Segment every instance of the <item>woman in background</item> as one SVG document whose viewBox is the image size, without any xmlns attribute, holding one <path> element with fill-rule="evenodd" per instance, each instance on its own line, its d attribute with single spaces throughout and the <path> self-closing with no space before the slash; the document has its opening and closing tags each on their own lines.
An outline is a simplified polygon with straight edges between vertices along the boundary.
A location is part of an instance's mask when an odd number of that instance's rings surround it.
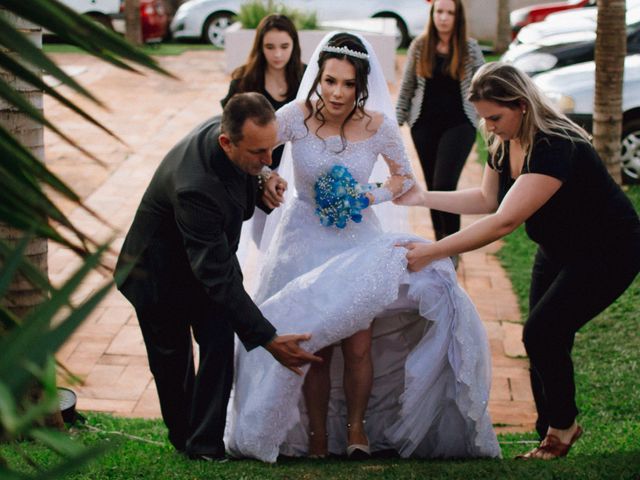
<svg viewBox="0 0 640 480">
<path fill-rule="evenodd" d="M 246 92 L 257 92 L 263 94 L 276 110 L 295 99 L 304 70 L 304 65 L 301 60 L 301 51 L 297 31 L 293 23 L 287 16 L 279 14 L 272 14 L 263 18 L 257 28 L 254 42 L 246 63 L 233 71 L 229 90 L 225 98 L 221 100 L 222 107 L 235 93 Z M 279 146 L 273 153 L 272 169 L 278 169 L 284 146 Z"/>
<path fill-rule="evenodd" d="M 477 117 L 474 109 L 467 97 L 472 76 L 485 61 L 476 40 L 467 38 L 464 8 L 462 0 L 436 0 L 432 6 L 426 32 L 413 41 L 409 49 L 396 109 L 396 115 L 399 125 L 409 122 L 413 140 L 429 190 L 455 190 L 462 170 L 476 137 Z M 436 241 L 458 231 L 460 227 L 460 215 L 434 210 L 430 210 Z"/>
</svg>

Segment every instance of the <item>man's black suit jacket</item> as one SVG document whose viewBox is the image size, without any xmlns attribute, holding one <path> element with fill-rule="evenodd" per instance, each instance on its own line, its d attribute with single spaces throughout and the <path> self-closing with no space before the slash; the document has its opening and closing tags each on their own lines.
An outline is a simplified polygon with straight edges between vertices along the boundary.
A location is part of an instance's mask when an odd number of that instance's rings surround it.
<svg viewBox="0 0 640 480">
<path fill-rule="evenodd" d="M 168 302 L 188 305 L 191 297 L 204 291 L 225 318 L 211 318 L 211 322 L 227 320 L 248 350 L 267 343 L 275 336 L 275 329 L 261 313 L 243 287 L 241 270 L 236 256 L 242 223 L 252 216 L 256 202 L 257 183 L 255 178 L 243 172 L 232 163 L 218 144 L 221 117 L 214 117 L 198 126 L 169 152 L 158 167 L 142 199 L 122 248 L 116 269 L 117 287 L 139 312 L 152 305 L 162 305 Z M 135 268 L 123 279 L 122 274 L 128 262 L 134 262 Z"/>
</svg>

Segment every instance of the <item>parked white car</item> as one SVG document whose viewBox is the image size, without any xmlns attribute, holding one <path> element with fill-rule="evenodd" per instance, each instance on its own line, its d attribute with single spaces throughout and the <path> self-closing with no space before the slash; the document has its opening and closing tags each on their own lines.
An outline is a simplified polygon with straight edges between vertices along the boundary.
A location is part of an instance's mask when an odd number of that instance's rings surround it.
<svg viewBox="0 0 640 480">
<path fill-rule="evenodd" d="M 544 38 L 556 35 L 570 34 L 576 32 L 590 31 L 595 33 L 597 25 L 597 7 L 589 7 L 553 13 L 546 17 L 544 21 L 533 23 L 524 27 L 520 30 L 513 43 L 516 44 L 533 44 L 540 43 Z M 640 15 L 640 0 L 627 0 L 626 4 L 627 10 L 627 24 L 630 25 Z"/>
<path fill-rule="evenodd" d="M 81 14 L 88 16 L 106 28 L 113 30 L 123 35 L 126 31 L 124 8 L 124 0 L 58 0 L 62 3 Z M 169 19 L 162 0 L 139 0 L 141 29 L 142 29 L 142 38 L 145 43 L 159 43 L 167 36 Z"/>
<path fill-rule="evenodd" d="M 329 22 L 335 20 L 355 20 L 379 17 L 395 18 L 397 30 L 397 46 L 406 46 L 412 37 L 416 36 L 424 30 L 428 17 L 430 6 L 429 0 L 396 0 L 392 2 L 380 0 L 352 0 L 348 1 L 324 0 L 288 0 L 281 2 L 289 8 L 310 12 L 315 11 L 319 22 Z M 239 11 L 243 1 L 239 0 L 188 0 L 179 7 L 171 23 L 170 29 L 173 37 L 177 39 L 200 39 L 219 47 L 224 47 L 224 30 L 233 23 L 234 17 Z"/>
<path fill-rule="evenodd" d="M 533 79 L 536 83 L 559 108 L 573 120 L 591 132 L 593 123 L 593 111 L 595 84 L 595 62 L 586 62 L 561 68 L 537 75 Z M 623 180 L 628 183 L 640 183 L 640 54 L 628 55 L 625 60 L 623 95 L 623 130 L 621 143 L 622 169 Z"/>
<path fill-rule="evenodd" d="M 108 28 L 113 29 L 111 18 L 119 14 L 121 1 L 119 0 L 59 0 L 59 1 L 77 12 L 88 16 Z"/>
</svg>

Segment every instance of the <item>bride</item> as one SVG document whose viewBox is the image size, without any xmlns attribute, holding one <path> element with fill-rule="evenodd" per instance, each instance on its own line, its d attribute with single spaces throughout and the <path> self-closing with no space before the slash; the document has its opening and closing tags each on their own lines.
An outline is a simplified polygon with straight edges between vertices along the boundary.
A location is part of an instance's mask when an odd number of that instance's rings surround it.
<svg viewBox="0 0 640 480">
<path fill-rule="evenodd" d="M 275 462 L 278 455 L 323 457 L 330 453 L 361 459 L 375 452 L 394 451 L 405 457 L 498 457 L 500 451 L 487 409 L 490 385 L 490 356 L 486 334 L 472 303 L 457 283 L 451 260 L 442 260 L 421 271 L 409 274 L 406 267 L 406 250 L 398 245 L 422 239 L 411 235 L 385 233 L 370 205 L 389 201 L 408 191 L 414 182 L 381 68 L 370 45 L 357 35 L 342 33 L 327 35 L 316 49 L 301 83 L 298 99 L 277 111 L 280 141 L 291 142 L 280 169 L 283 175 L 292 168 L 291 193 L 280 219 L 270 214 L 263 241 L 269 243 L 254 301 L 280 332 L 305 331 L 313 334 L 305 348 L 324 357 L 323 365 L 309 367 L 303 380 L 271 360 L 265 352 L 237 349 L 234 393 L 226 435 L 227 448 L 232 455 Z M 321 197 L 335 200 L 336 185 L 351 192 L 346 216 L 315 202 Z M 367 184 L 379 155 L 386 163 L 391 174 L 384 184 Z M 350 177 L 359 185 L 349 190 Z M 335 189 L 322 190 L 327 183 Z"/>
</svg>

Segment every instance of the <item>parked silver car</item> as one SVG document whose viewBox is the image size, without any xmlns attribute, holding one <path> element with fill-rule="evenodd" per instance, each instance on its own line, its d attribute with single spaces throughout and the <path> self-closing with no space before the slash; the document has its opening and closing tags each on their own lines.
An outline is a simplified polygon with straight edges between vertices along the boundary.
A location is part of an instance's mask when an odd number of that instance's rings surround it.
<svg viewBox="0 0 640 480">
<path fill-rule="evenodd" d="M 288 0 L 280 2 L 288 7 L 302 11 L 315 11 L 319 22 L 329 22 L 335 20 L 355 20 L 380 17 L 396 19 L 397 37 L 397 46 L 406 46 L 411 38 L 421 33 L 426 24 L 430 7 L 428 0 L 396 0 L 392 2 L 380 0 L 352 0 L 348 1 L 322 0 Z M 177 39 L 200 39 L 219 47 L 224 47 L 224 30 L 234 22 L 234 17 L 239 11 L 243 0 L 188 0 L 179 7 L 171 23 L 170 29 L 173 37 Z"/>
<path fill-rule="evenodd" d="M 543 37 L 536 43 L 511 44 L 509 48 L 502 56 L 502 60 L 512 63 L 516 66 L 530 75 L 541 73 L 552 69 L 593 60 L 595 50 L 596 30 L 586 30 Z M 628 10 L 626 18 L 627 26 L 627 50 L 628 54 L 640 53 L 640 7 Z"/>
<path fill-rule="evenodd" d="M 588 131 L 592 131 L 595 82 L 595 62 L 586 62 L 561 68 L 537 75 L 533 79 L 536 83 L 561 110 L 577 123 L 585 127 Z M 640 54 L 628 55 L 625 60 L 623 95 L 623 130 L 621 146 L 623 180 L 628 183 L 640 183 Z"/>
</svg>

